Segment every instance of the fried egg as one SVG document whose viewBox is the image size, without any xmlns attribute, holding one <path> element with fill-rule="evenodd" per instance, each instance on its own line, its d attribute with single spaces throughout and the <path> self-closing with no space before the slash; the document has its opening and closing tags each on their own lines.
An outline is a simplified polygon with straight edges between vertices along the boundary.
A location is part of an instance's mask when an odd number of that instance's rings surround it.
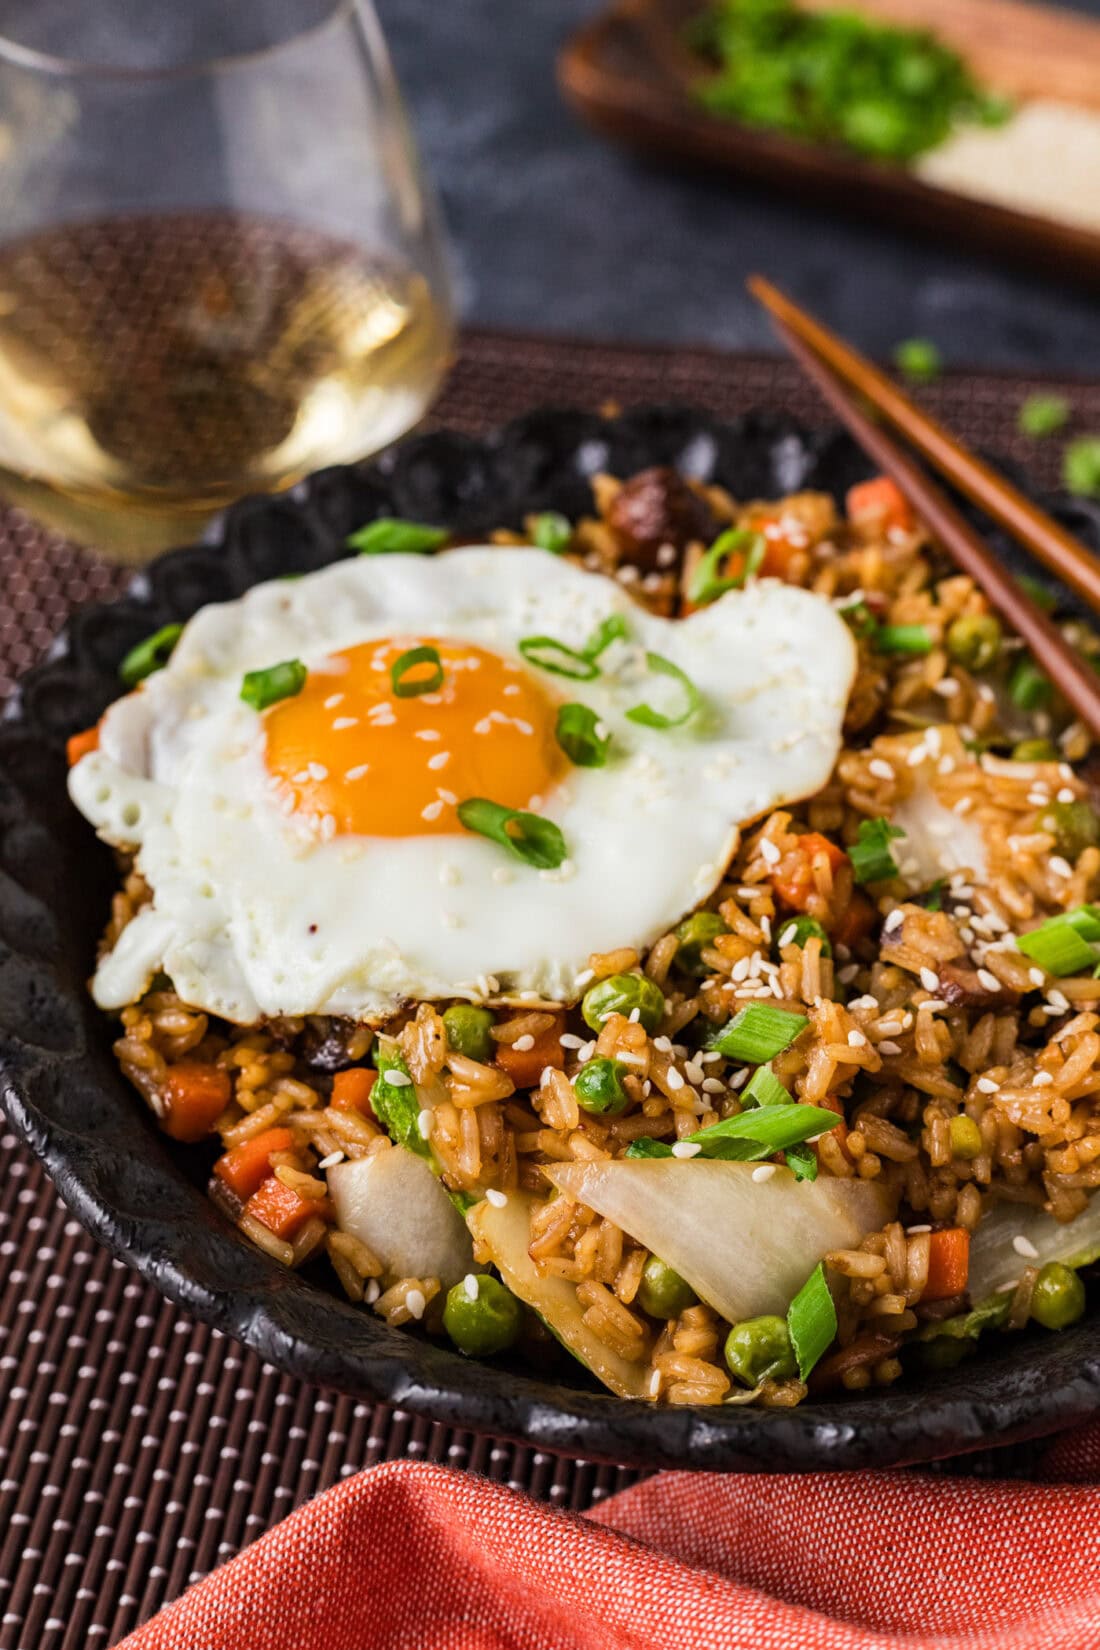
<svg viewBox="0 0 1100 1650">
<path fill-rule="evenodd" d="M 135 1001 L 160 969 L 188 1003 L 242 1025 L 275 1016 L 326 1013 L 379 1023 L 409 999 L 574 1001 L 584 989 L 590 953 L 650 944 L 716 888 L 747 821 L 818 790 L 831 775 L 856 662 L 850 631 L 825 599 L 773 580 L 755 581 L 680 620 L 664 620 L 636 607 L 620 584 L 535 549 L 480 546 L 424 556 L 357 557 L 300 579 L 266 582 L 236 601 L 203 609 L 188 624 L 167 665 L 106 712 L 97 750 L 81 758 L 70 774 L 71 798 L 106 841 L 130 852 L 153 893 L 96 971 L 92 993 L 106 1010 Z M 541 816 L 560 830 L 565 857 L 542 870 L 461 822 L 459 808 L 472 797 Z M 607 755 L 603 766 L 576 766 L 556 736 L 562 704 L 586 706 Z M 241 698 L 243 676 L 288 660 L 302 661 L 304 686 L 259 712 Z M 608 619 L 622 633 L 583 669 L 574 663 Z M 405 671 L 412 649 L 433 650 L 439 664 Z"/>
</svg>

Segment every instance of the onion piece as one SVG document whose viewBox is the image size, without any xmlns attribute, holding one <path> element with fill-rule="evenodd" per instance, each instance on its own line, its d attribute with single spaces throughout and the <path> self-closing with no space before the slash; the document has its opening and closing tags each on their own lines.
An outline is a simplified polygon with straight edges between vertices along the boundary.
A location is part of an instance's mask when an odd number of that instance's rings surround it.
<svg viewBox="0 0 1100 1650">
<path fill-rule="evenodd" d="M 557 1339 L 612 1392 L 621 1397 L 641 1398 L 648 1395 L 649 1370 L 645 1362 L 628 1362 L 603 1343 L 583 1320 L 583 1309 L 577 1297 L 576 1284 L 560 1276 L 542 1275 L 528 1253 L 531 1208 L 538 1201 L 531 1195 L 510 1190 L 502 1207 L 483 1200 L 468 1212 L 467 1221 L 480 1250 L 486 1252 L 512 1293 L 537 1312 Z"/>
<path fill-rule="evenodd" d="M 474 1269 L 471 1239 L 463 1218 L 427 1161 L 401 1146 L 396 1145 L 363 1158 L 348 1160 L 329 1169 L 327 1179 L 339 1227 L 361 1240 L 384 1265 L 384 1286 L 405 1277 L 438 1278 L 444 1292 Z"/>
<path fill-rule="evenodd" d="M 705 1159 L 619 1159 L 547 1165 L 542 1170 L 560 1191 L 609 1219 L 680 1274 L 703 1300 L 731 1323 L 764 1314 L 783 1314 L 809 1275 L 829 1250 L 853 1247 L 892 1218 L 895 1200 L 889 1191 L 875 1182 L 828 1177 L 799 1182 L 789 1170 L 777 1166 L 768 1178 L 757 1180 L 760 1165 Z"/>
<path fill-rule="evenodd" d="M 905 832 L 905 840 L 894 844 L 895 859 L 903 866 L 915 866 L 904 878 L 912 887 L 924 887 L 944 875 L 963 870 L 969 871 L 980 880 L 987 880 L 988 854 L 982 827 L 968 816 L 957 815 L 940 801 L 928 777 L 919 772 L 913 793 L 894 808 L 889 822 Z"/>
<path fill-rule="evenodd" d="M 1010 1285 L 1016 1284 L 1024 1270 L 1057 1260 L 1074 1269 L 1100 1260 L 1100 1195 L 1094 1195 L 1080 1215 L 1070 1222 L 1060 1222 L 1040 1208 L 1000 1202 L 983 1217 L 971 1239 L 968 1290 L 971 1300 L 978 1304 Z"/>
</svg>

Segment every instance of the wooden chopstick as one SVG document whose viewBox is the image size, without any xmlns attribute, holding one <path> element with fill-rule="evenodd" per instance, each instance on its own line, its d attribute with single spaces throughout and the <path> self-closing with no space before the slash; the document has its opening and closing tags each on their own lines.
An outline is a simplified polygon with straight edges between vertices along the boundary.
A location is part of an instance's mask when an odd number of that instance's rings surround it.
<svg viewBox="0 0 1100 1650">
<path fill-rule="evenodd" d="M 994 607 L 1027 644 L 1044 671 L 1092 732 L 1100 735 L 1100 677 L 1067 643 L 1051 618 L 1033 602 L 936 483 L 925 474 L 885 428 L 877 424 L 855 403 L 846 387 L 804 341 L 773 314 L 776 330 L 826 401 L 865 452 L 893 478 L 914 509 L 961 568 L 981 587 Z"/>
<path fill-rule="evenodd" d="M 763 277 L 753 276 L 746 284 L 771 315 L 811 348 L 839 378 L 871 403 L 933 466 L 1094 609 L 1100 613 L 1100 561 L 1068 531 L 915 404 L 877 367 L 795 304 Z"/>
</svg>

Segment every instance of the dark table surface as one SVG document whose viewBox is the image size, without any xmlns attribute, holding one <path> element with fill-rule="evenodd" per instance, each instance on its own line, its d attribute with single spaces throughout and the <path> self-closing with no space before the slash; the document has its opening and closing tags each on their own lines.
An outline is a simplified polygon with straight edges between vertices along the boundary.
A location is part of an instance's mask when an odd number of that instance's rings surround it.
<svg viewBox="0 0 1100 1650">
<path fill-rule="evenodd" d="M 812 210 L 760 190 L 691 178 L 645 164 L 611 148 L 580 125 L 558 97 L 552 67 L 557 47 L 603 0 L 377 0 L 428 166 L 437 180 L 452 238 L 461 308 L 471 322 L 634 340 L 708 342 L 731 348 L 773 347 L 765 321 L 743 291 L 744 275 L 757 268 L 769 273 L 807 305 L 872 352 L 887 354 L 895 341 L 916 335 L 934 338 L 950 362 L 1100 373 L 1100 309 L 1093 298 L 1049 275 L 1029 275 L 1000 269 L 965 252 Z M 1078 0 L 1076 8 L 1100 16 L 1100 0 Z"/>
</svg>

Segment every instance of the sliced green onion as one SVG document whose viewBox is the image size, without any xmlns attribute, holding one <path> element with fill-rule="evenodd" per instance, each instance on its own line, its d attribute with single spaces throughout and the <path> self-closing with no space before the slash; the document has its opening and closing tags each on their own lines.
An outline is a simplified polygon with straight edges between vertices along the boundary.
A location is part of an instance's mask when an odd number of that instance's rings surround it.
<svg viewBox="0 0 1100 1650">
<path fill-rule="evenodd" d="M 856 883 L 878 882 L 898 875 L 899 868 L 889 846 L 891 840 L 903 837 L 905 833 L 899 828 L 890 824 L 886 819 L 880 817 L 859 822 L 858 841 L 848 850 Z"/>
<path fill-rule="evenodd" d="M 942 369 L 942 360 L 939 349 L 929 339 L 913 338 L 901 342 L 895 347 L 893 359 L 900 373 L 912 382 L 931 383 L 939 376 Z"/>
<path fill-rule="evenodd" d="M 565 840 L 558 826 L 552 821 L 532 813 L 508 808 L 485 798 L 472 798 L 459 803 L 457 810 L 458 819 L 465 829 L 485 837 L 508 849 L 527 864 L 539 869 L 553 869 L 561 865 L 568 855 Z"/>
<path fill-rule="evenodd" d="M 1070 414 L 1069 402 L 1062 395 L 1037 393 L 1026 398 L 1018 410 L 1017 423 L 1021 432 L 1032 437 L 1041 438 L 1057 433 L 1068 421 Z"/>
<path fill-rule="evenodd" d="M 627 718 L 635 723 L 656 729 L 670 729 L 683 725 L 698 711 L 702 703 L 702 695 L 696 686 L 678 666 L 660 654 L 647 651 L 646 660 L 648 668 L 655 673 L 669 676 L 679 683 L 684 692 L 684 706 L 678 714 L 670 716 L 659 711 L 644 702 L 626 711 Z"/>
<path fill-rule="evenodd" d="M 395 1041 L 390 1038 L 379 1038 L 374 1053 L 374 1062 L 379 1075 L 371 1091 L 371 1108 L 394 1142 L 426 1158 L 432 1158 L 431 1148 L 421 1135 L 419 1127 L 420 1101 L 407 1064 Z"/>
<path fill-rule="evenodd" d="M 424 554 L 433 552 L 442 546 L 450 536 L 449 530 L 400 518 L 380 517 L 350 535 L 345 542 L 348 547 L 362 554 Z"/>
<path fill-rule="evenodd" d="M 1065 921 L 1078 932 L 1083 940 L 1100 940 L 1100 905 L 1078 905 L 1071 911 L 1063 913 Z"/>
<path fill-rule="evenodd" d="M 591 661 L 596 661 L 615 640 L 627 640 L 630 631 L 623 615 L 615 614 L 604 619 L 588 639 L 581 651 L 584 657 Z"/>
<path fill-rule="evenodd" d="M 946 884 L 946 878 L 942 877 L 934 881 L 918 902 L 927 910 L 931 912 L 938 912 L 942 910 L 943 902 L 943 891 Z"/>
<path fill-rule="evenodd" d="M 701 1145 L 703 1156 L 736 1161 L 753 1161 L 797 1145 L 835 1128 L 838 1120 L 834 1113 L 811 1105 L 793 1103 L 756 1107 L 687 1136 L 687 1141 Z"/>
<path fill-rule="evenodd" d="M 739 528 L 730 528 L 718 536 L 699 562 L 692 577 L 688 593 L 689 600 L 696 605 L 705 605 L 729 590 L 743 587 L 748 577 L 756 573 L 763 561 L 766 550 L 766 542 L 762 534 Z M 744 560 L 741 568 L 736 574 L 721 576 L 720 567 L 729 557 L 738 552 L 744 552 Z"/>
<path fill-rule="evenodd" d="M 1018 661 L 1009 681 L 1009 695 L 1015 705 L 1022 710 L 1031 711 L 1048 707 L 1052 697 L 1052 685 L 1049 679 L 1037 666 L 1030 657 L 1025 656 Z"/>
<path fill-rule="evenodd" d="M 741 1093 L 740 1100 L 744 1108 L 790 1104 L 791 1098 L 790 1093 L 776 1077 L 769 1066 L 763 1064 L 756 1071 L 748 1084 Z"/>
<path fill-rule="evenodd" d="M 812 1147 L 805 1143 L 788 1148 L 784 1153 L 785 1164 L 799 1181 L 814 1181 L 818 1177 L 818 1158 Z"/>
<path fill-rule="evenodd" d="M 422 645 L 408 650 L 400 655 L 389 668 L 393 694 L 399 698 L 410 698 L 437 691 L 444 683 L 444 672 L 439 652 L 434 646 Z M 417 674 L 409 681 L 410 672 L 418 671 L 424 664 L 434 667 L 429 675 Z"/>
<path fill-rule="evenodd" d="M 926 626 L 918 624 L 902 625 L 880 625 L 873 635 L 873 645 L 876 651 L 886 654 L 900 654 L 920 656 L 930 653 L 934 644 L 932 634 Z"/>
<path fill-rule="evenodd" d="M 562 554 L 568 549 L 573 535 L 572 523 L 562 514 L 554 511 L 547 511 L 534 516 L 531 530 L 533 543 L 538 547 L 555 554 Z"/>
<path fill-rule="evenodd" d="M 267 668 L 247 673 L 243 679 L 239 697 L 257 711 L 262 711 L 281 700 L 297 696 L 305 685 L 308 673 L 305 665 L 296 658 L 278 663 Z"/>
<path fill-rule="evenodd" d="M 575 680 L 591 680 L 600 674 L 598 666 L 585 654 L 577 652 L 556 639 L 545 636 L 535 636 L 520 639 L 519 650 L 528 662 L 550 673 Z"/>
<path fill-rule="evenodd" d="M 879 627 L 879 623 L 869 606 L 863 600 L 857 600 L 838 610 L 839 614 L 856 636 L 873 637 Z"/>
<path fill-rule="evenodd" d="M 656 1140 L 650 1137 L 638 1137 L 628 1146 L 624 1154 L 625 1158 L 642 1159 L 669 1158 L 673 1156 L 671 1148 L 666 1142 Z"/>
<path fill-rule="evenodd" d="M 751 1003 L 742 1009 L 709 1041 L 708 1046 L 735 1061 L 754 1064 L 764 1064 L 788 1047 L 810 1023 L 807 1016 L 761 1003 Z"/>
<path fill-rule="evenodd" d="M 838 1119 L 834 1113 L 806 1104 L 789 1103 L 757 1107 L 687 1136 L 687 1143 L 700 1146 L 697 1156 L 725 1161 L 755 1162 L 799 1145 L 836 1127 Z M 631 1158 L 664 1158 L 676 1155 L 668 1144 L 645 1136 L 631 1143 L 624 1156 Z"/>
<path fill-rule="evenodd" d="M 1097 920 L 1096 907 L 1082 906 L 1073 912 L 1059 915 L 1050 919 L 1034 930 L 1017 937 L 1017 948 L 1023 954 L 1031 958 L 1049 974 L 1060 977 L 1076 974 L 1092 968 L 1097 961 L 1097 953 L 1091 940 L 1100 939 L 1100 924 Z"/>
<path fill-rule="evenodd" d="M 600 767 L 606 765 L 611 736 L 590 707 L 579 703 L 568 703 L 560 706 L 557 715 L 555 733 L 558 744 L 574 764 L 583 767 Z"/>
<path fill-rule="evenodd" d="M 182 633 L 183 624 L 175 623 L 164 626 L 129 650 L 121 662 L 118 674 L 124 685 L 131 688 L 166 665 Z"/>
<path fill-rule="evenodd" d="M 780 922 L 777 929 L 777 945 L 780 949 L 793 944 L 803 949 L 810 938 L 818 938 L 821 943 L 820 955 L 827 958 L 832 956 L 831 943 L 823 926 L 816 918 L 804 914 Z"/>
<path fill-rule="evenodd" d="M 791 1303 L 787 1315 L 787 1326 L 798 1363 L 800 1377 L 804 1382 L 836 1336 L 838 1327 L 836 1309 L 825 1277 L 823 1264 L 819 1263 Z"/>
</svg>

